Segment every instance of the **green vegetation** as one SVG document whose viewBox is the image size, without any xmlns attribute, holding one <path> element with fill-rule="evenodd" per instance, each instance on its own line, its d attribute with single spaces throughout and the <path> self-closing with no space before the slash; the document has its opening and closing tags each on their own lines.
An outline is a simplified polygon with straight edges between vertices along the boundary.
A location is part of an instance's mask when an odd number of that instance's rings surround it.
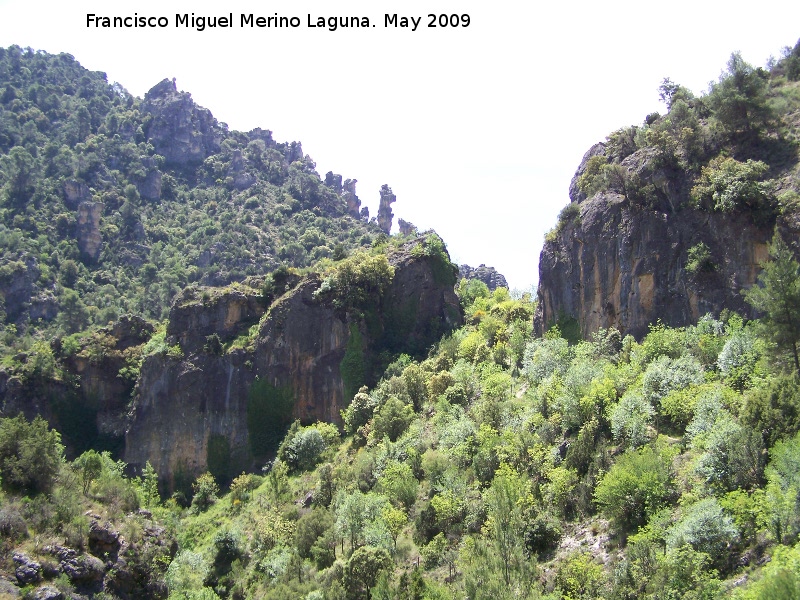
<svg viewBox="0 0 800 600">
<path fill-rule="evenodd" d="M 772 260 L 763 265 L 763 270 L 758 279 L 760 285 L 750 289 L 746 295 L 747 301 L 763 314 L 762 324 L 766 329 L 766 338 L 772 341 L 779 351 L 790 351 L 796 372 L 800 376 L 800 357 L 798 347 L 800 340 L 800 266 L 794 259 L 793 254 L 778 233 L 769 248 Z"/>
<path fill-rule="evenodd" d="M 77 388 L 65 364 L 114 365 L 130 392 L 144 358 L 182 359 L 181 347 L 168 344 L 164 324 L 130 348 L 119 349 L 105 330 L 83 331 L 126 309 L 159 319 L 174 291 L 189 281 L 234 280 L 271 270 L 258 284 L 266 310 L 274 311 L 314 259 L 315 302 L 347 318 L 350 336 L 339 368 L 349 403 L 342 413 L 343 434 L 334 424 L 294 422 L 291 388 L 256 378 L 247 396 L 248 457 L 236 457 L 223 434 L 208 437 L 207 471 L 192 481 L 185 466 L 169 475 L 179 492 L 167 501 L 158 496 L 158 475 L 148 462 L 137 476 L 92 441 L 73 462 L 66 461 L 60 435 L 41 418 L 0 418 L 0 572 L 16 576 L 23 554 L 38 564 L 38 577 L 66 595 L 100 598 L 346 598 L 789 598 L 797 596 L 800 568 L 800 366 L 798 358 L 800 266 L 781 234 L 775 236 L 757 286 L 745 293 L 760 319 L 750 320 L 727 311 L 677 329 L 655 322 L 641 341 L 609 328 L 582 339 L 578 316 L 562 314 L 542 338 L 532 336 L 532 298 L 464 280 L 457 287 L 466 324 L 428 346 L 421 341 L 399 354 L 398 326 L 424 308 L 411 302 L 395 307 L 386 292 L 396 283 L 389 252 L 434 261 L 434 279 L 455 285 L 453 269 L 440 237 L 373 237 L 371 228 L 343 214 L 339 196 L 321 183 L 298 147 L 235 132 L 222 135 L 221 148 L 198 165 L 169 168 L 150 143 L 140 101 L 84 71 L 69 56 L 51 57 L 14 48 L 0 52 L 1 286 L 33 276 L 24 284 L 53 290 L 61 309 L 55 319 L 36 322 L 6 303 L 2 375 L 41 394 L 64 391 L 52 414 L 60 427 L 70 428 L 78 418 L 97 422 L 97 407 L 68 406 Z M 786 117 L 799 107 L 796 46 L 768 72 L 747 66 L 737 54 L 708 95 L 698 98 L 666 79 L 660 90 L 669 112 L 649 115 L 644 126 L 616 131 L 578 182 L 583 194 L 616 191 L 635 204 L 678 211 L 683 206 L 663 183 L 684 172 L 698 210 L 771 219 L 787 214 L 795 177 L 785 171 L 787 149 L 795 148 Z M 74 210 L 61 200 L 73 180 L 106 206 L 102 224 L 110 241 L 96 262 L 82 254 L 73 235 Z M 259 324 L 226 343 L 213 333 L 205 339 L 205 361 L 253 344 Z M 686 271 L 696 277 L 715 271 L 712 249 L 699 242 L 686 252 Z M 233 162 L 245 156 L 256 182 L 244 191 L 235 186 Z M 162 201 L 149 200 L 142 182 L 154 168 L 162 169 Z M 71 561 L 98 570 L 92 585 L 70 571 Z M 560 228 L 576 222 L 581 208 L 574 202 L 561 214 Z M 116 251 L 140 243 L 149 250 L 137 258 Z M 261 475 L 236 472 L 253 462 L 265 465 Z M 432 322 L 429 337 L 450 327 Z M 49 80 L 34 81 L 38 71 L 53 71 Z M 208 291 L 186 301 L 209 302 Z M 249 243 L 231 244 L 233 230 Z M 32 598 L 37 581 L 23 590 Z"/>
<path fill-rule="evenodd" d="M 118 507 L 145 506 L 178 532 L 179 551 L 152 575 L 166 580 L 171 598 L 203 593 L 209 597 L 403 597 L 408 593 L 441 597 L 661 598 L 667 589 L 686 597 L 723 597 L 746 572 L 750 582 L 735 591 L 742 599 L 791 588 L 800 574 L 793 559 L 800 528 L 798 465 L 800 461 L 800 387 L 788 347 L 769 353 L 767 320 L 752 323 L 727 312 L 722 321 L 706 315 L 696 326 L 674 329 L 657 323 L 640 343 L 611 329 L 570 344 L 555 327 L 543 338 L 531 338 L 532 301 L 465 281 L 458 286 L 468 324 L 441 339 L 424 360 L 398 356 L 373 388 L 361 387 L 343 414 L 345 437 L 332 424 L 290 424 L 292 395 L 259 379 L 252 387 L 248 415 L 253 455 L 262 459 L 278 448 L 263 477 L 244 473 L 232 480 L 228 444 L 214 436 L 209 441 L 208 472 L 194 480 L 188 508 L 161 502 L 153 488 L 156 476 L 149 466 L 141 478 L 127 479 L 108 455 L 89 451 L 70 465 L 57 455 L 48 493 L 59 495 L 66 469 L 73 473 L 75 502 L 114 502 Z M 11 482 L 3 471 L 7 494 L 0 510 L 0 535 L 9 549 L 28 542 L 24 534 L 34 520 L 19 508 L 23 493 L 39 504 L 49 495 Z M 796 261 L 783 255 L 777 238 L 762 282 L 767 290 L 774 265 L 783 260 L 788 273 L 796 273 Z M 47 527 L 80 536 L 80 520 L 54 520 Z M 768 566 L 743 566 L 754 551 L 774 556 Z M 20 416 L 0 422 L 0 432 L 27 426 Z"/>
<path fill-rule="evenodd" d="M 60 434 L 48 428 L 46 421 L 38 416 L 29 424 L 21 413 L 15 418 L 3 419 L 0 423 L 0 475 L 4 487 L 9 490 L 28 491 L 34 493 L 51 491 L 63 459 L 63 447 L 60 442 Z"/>
<path fill-rule="evenodd" d="M 658 95 L 668 108 L 667 114 L 654 113 L 647 116 L 643 125 L 623 128 L 609 135 L 602 153 L 590 157 L 577 181 L 578 190 L 588 198 L 605 191 L 620 194 L 634 205 L 672 212 L 691 206 L 707 211 L 748 213 L 758 222 L 770 223 L 781 210 L 793 210 L 791 201 L 799 188 L 795 172 L 797 143 L 796 130 L 796 112 L 800 106 L 796 73 L 798 61 L 796 48 L 786 50 L 783 59 L 773 62 L 769 70 L 753 67 L 745 62 L 739 53 L 732 54 L 726 69 L 717 81 L 712 83 L 707 94 L 696 97 L 687 89 L 665 78 Z M 550 239 L 572 219 L 577 208 L 567 206 L 559 217 L 559 224 Z"/>
<path fill-rule="evenodd" d="M 284 291 L 293 267 L 306 267 L 337 254 L 339 258 L 357 248 L 368 248 L 379 232 L 378 225 L 350 216 L 333 173 L 325 186 L 298 142 L 278 143 L 264 129 L 247 133 L 230 131 L 213 121 L 207 124 L 213 131 L 196 133 L 217 138 L 205 157 L 185 162 L 172 158 L 157 127 L 170 126 L 154 116 L 148 101 L 134 97 L 118 84 L 109 84 L 104 73 L 87 71 L 69 54 L 53 55 L 13 46 L 0 50 L 0 296 L 0 358 L 13 356 L 37 340 L 55 338 L 103 325 L 129 312 L 154 320 L 163 320 L 177 291 L 192 283 L 218 286 L 271 272 L 267 304 Z M 187 96 L 174 96 L 168 100 L 182 103 L 181 112 L 198 110 Z M 99 211 L 97 227 L 80 225 L 88 210 Z M 94 235 L 103 241 L 98 248 L 84 242 Z"/>
</svg>

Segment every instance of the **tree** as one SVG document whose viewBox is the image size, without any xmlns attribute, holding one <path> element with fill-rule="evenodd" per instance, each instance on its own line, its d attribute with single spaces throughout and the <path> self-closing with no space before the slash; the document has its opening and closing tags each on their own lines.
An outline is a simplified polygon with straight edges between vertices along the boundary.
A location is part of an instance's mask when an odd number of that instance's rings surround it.
<svg viewBox="0 0 800 600">
<path fill-rule="evenodd" d="M 638 451 L 624 453 L 598 484 L 595 491 L 595 501 L 603 514 L 612 520 L 615 526 L 621 530 L 634 530 L 645 523 L 649 517 L 665 504 L 672 492 L 671 454 L 669 450 L 659 447 L 647 446 Z"/>
<path fill-rule="evenodd" d="M 192 501 L 192 509 L 196 512 L 203 512 L 216 502 L 218 498 L 219 488 L 212 474 L 207 472 L 198 477 L 196 481 L 192 484 L 192 488 L 194 495 Z"/>
<path fill-rule="evenodd" d="M 102 458 L 95 450 L 88 450 L 73 461 L 73 466 L 78 472 L 81 478 L 84 495 L 87 495 L 91 482 L 97 478 L 102 473 L 103 463 Z"/>
<path fill-rule="evenodd" d="M 5 195 L 10 203 L 19 207 L 23 206 L 33 193 L 33 186 L 35 167 L 35 161 L 32 155 L 22 146 L 15 146 L 0 161 L 0 181 L 5 180 Z"/>
<path fill-rule="evenodd" d="M 349 434 L 353 434 L 357 432 L 359 428 L 366 424 L 372 418 L 377 406 L 377 401 L 366 393 L 366 388 L 362 387 L 354 397 L 350 404 L 342 413 L 345 431 Z"/>
<path fill-rule="evenodd" d="M 381 515 L 392 538 L 395 554 L 397 550 L 397 538 L 408 522 L 408 518 L 406 514 L 402 509 L 396 508 L 387 503 L 381 511 Z"/>
<path fill-rule="evenodd" d="M 486 495 L 491 528 L 491 535 L 502 564 L 503 575 L 506 585 L 511 585 L 511 572 L 516 569 L 518 563 L 522 557 L 521 549 L 523 545 L 522 532 L 522 520 L 520 502 L 525 493 L 524 483 L 522 477 L 510 467 L 504 464 L 498 470 Z"/>
<path fill-rule="evenodd" d="M 394 397 L 390 397 L 377 412 L 374 417 L 373 433 L 376 439 L 382 439 L 388 437 L 390 441 L 394 442 L 402 435 L 414 419 L 414 412 L 411 406 Z"/>
<path fill-rule="evenodd" d="M 718 83 L 712 85 L 708 100 L 715 117 L 725 131 L 730 134 L 757 132 L 766 125 L 772 114 L 767 102 L 768 74 L 762 69 L 755 69 L 744 61 L 740 53 L 736 52 L 731 55 L 727 65 L 727 72 L 722 75 Z"/>
<path fill-rule="evenodd" d="M 772 340 L 779 349 L 791 351 L 796 372 L 800 375 L 800 354 L 797 346 L 800 341 L 800 266 L 794 257 L 792 252 L 777 231 L 769 248 L 772 260 L 762 264 L 763 269 L 758 278 L 759 285 L 751 288 L 745 292 L 745 300 L 764 316 L 760 319 L 768 340 Z"/>
<path fill-rule="evenodd" d="M 318 462 L 327 445 L 321 433 L 315 426 L 301 427 L 299 421 L 295 421 L 287 434 L 278 451 L 278 458 L 284 462 L 291 469 L 300 471 L 312 469 Z"/>
<path fill-rule="evenodd" d="M 407 463 L 403 462 L 392 461 L 386 465 L 378 481 L 378 488 L 388 497 L 390 501 L 397 505 L 403 505 L 408 509 L 413 505 L 416 500 L 419 485 L 417 480 L 414 476 L 412 469 Z"/>
<path fill-rule="evenodd" d="M 48 423 L 39 415 L 30 424 L 20 413 L 17 417 L 0 420 L 0 474 L 3 486 L 9 489 L 34 492 L 47 492 L 52 488 L 62 462 L 64 449 L 58 432 L 48 428 Z"/>
<path fill-rule="evenodd" d="M 390 570 L 393 565 L 392 560 L 388 552 L 384 549 L 366 546 L 355 550 L 345 565 L 343 575 L 343 583 L 349 593 L 347 597 L 356 599 L 365 598 L 369 600 L 370 596 L 370 590 L 376 583 L 381 573 Z"/>
<path fill-rule="evenodd" d="M 716 568 L 724 567 L 729 557 L 728 548 L 737 541 L 739 533 L 734 524 L 732 519 L 723 509 L 717 499 L 712 497 L 701 500 L 686 508 L 680 521 L 670 528 L 666 537 L 667 548 L 676 549 L 688 544 L 696 551 L 707 554 Z"/>
<path fill-rule="evenodd" d="M 343 537 L 348 537 L 353 550 L 363 544 L 366 530 L 370 524 L 379 520 L 382 509 L 388 502 L 385 497 L 372 493 L 364 494 L 359 491 L 340 492 L 336 499 L 334 511 L 335 515 L 335 526 L 337 533 Z"/>
</svg>

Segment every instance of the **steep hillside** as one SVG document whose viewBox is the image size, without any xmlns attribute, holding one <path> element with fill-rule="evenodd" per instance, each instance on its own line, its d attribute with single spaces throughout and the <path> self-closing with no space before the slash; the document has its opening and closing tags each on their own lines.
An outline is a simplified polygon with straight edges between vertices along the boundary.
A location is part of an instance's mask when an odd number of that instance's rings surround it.
<svg viewBox="0 0 800 600">
<path fill-rule="evenodd" d="M 750 314 L 740 292 L 754 285 L 760 264 L 767 259 L 767 244 L 776 228 L 798 249 L 800 183 L 798 145 L 800 138 L 800 86 L 796 64 L 800 59 L 792 54 L 768 71 L 749 66 L 733 54 L 726 71 L 705 96 L 695 97 L 687 90 L 666 79 L 659 90 L 669 112 L 648 115 L 643 125 L 621 129 L 587 151 L 570 185 L 570 204 L 562 210 L 557 227 L 549 233 L 539 261 L 540 278 L 536 329 L 539 334 L 557 322 L 585 338 L 597 329 L 612 327 L 640 338 L 657 319 L 676 327 L 691 324 L 708 311 L 717 315 L 724 308 Z"/>
<path fill-rule="evenodd" d="M 44 331 L 51 337 L 80 331 L 92 325 L 104 326 L 126 312 L 157 319 L 166 317 L 173 296 L 187 284 L 223 285 L 285 266 L 304 267 L 328 256 L 342 256 L 350 249 L 368 246 L 381 231 L 356 196 L 355 182 L 329 172 L 322 181 L 299 142 L 276 142 L 268 130 L 231 131 L 177 88 L 174 80 L 162 80 L 141 99 L 134 97 L 118 84 L 109 84 L 104 73 L 87 71 L 69 54 L 52 55 L 13 46 L 0 52 L 0 319 L 4 353 L 27 348 L 34 333 Z"/>
<path fill-rule="evenodd" d="M 220 290 L 189 288 L 179 295 L 171 310 L 163 350 L 147 356 L 143 362 L 125 442 L 125 461 L 142 469 L 148 460 L 172 487 L 176 477 L 192 479 L 207 469 L 225 483 L 243 470 L 259 469 L 274 451 L 294 418 L 307 425 L 317 421 L 340 423 L 340 414 L 363 384 L 373 384 L 391 359 L 400 354 L 420 356 L 444 334 L 463 322 L 454 288 L 456 272 L 436 235 L 408 242 L 384 254 L 357 254 L 322 273 L 292 280 L 265 311 L 261 290 L 242 285 Z"/>
</svg>

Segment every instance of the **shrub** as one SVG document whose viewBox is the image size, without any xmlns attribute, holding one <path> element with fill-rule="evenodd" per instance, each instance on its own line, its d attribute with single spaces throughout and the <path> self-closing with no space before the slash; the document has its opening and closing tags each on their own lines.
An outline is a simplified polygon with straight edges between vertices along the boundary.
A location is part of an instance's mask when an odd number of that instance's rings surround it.
<svg viewBox="0 0 800 600">
<path fill-rule="evenodd" d="M 595 501 L 602 513 L 611 520 L 616 528 L 623 532 L 635 531 L 638 527 L 645 524 L 650 516 L 663 506 L 673 494 L 673 482 L 671 468 L 672 452 L 660 447 L 649 446 L 637 451 L 624 453 L 597 485 L 595 492 Z"/>
<path fill-rule="evenodd" d="M 342 413 L 345 431 L 351 435 L 357 432 L 359 428 L 366 424 L 372 417 L 377 407 L 377 401 L 366 393 L 367 387 L 362 387 L 354 397 L 350 404 Z"/>
<path fill-rule="evenodd" d="M 598 155 L 590 158 L 584 171 L 578 179 L 578 186 L 581 192 L 588 197 L 591 197 L 605 188 L 604 168 L 608 162 L 606 156 Z M 562 222 L 561 214 L 567 209 L 563 209 L 559 216 L 559 226 Z M 575 202 L 574 206 L 579 207 Z M 572 206 L 572 203 L 566 206 Z"/>
<path fill-rule="evenodd" d="M 525 350 L 523 361 L 523 374 L 532 384 L 536 385 L 549 376 L 555 374 L 563 375 L 567 370 L 572 359 L 572 351 L 567 340 L 561 337 L 536 339 L 529 343 Z"/>
<path fill-rule="evenodd" d="M 12 542 L 16 542 L 29 536 L 28 535 L 27 523 L 18 510 L 11 506 L 5 506 L 0 509 L 0 536 L 7 539 Z"/>
<path fill-rule="evenodd" d="M 413 420 L 415 415 L 412 407 L 396 398 L 390 397 L 377 412 L 374 417 L 373 430 L 374 437 L 379 440 L 388 437 L 390 441 L 395 442 L 404 433 Z"/>
<path fill-rule="evenodd" d="M 696 359 L 688 354 L 674 360 L 666 356 L 661 356 L 649 364 L 644 374 L 642 382 L 642 390 L 646 398 L 653 404 L 659 403 L 669 392 L 682 389 L 692 384 L 701 384 L 704 380 L 702 367 Z"/>
<path fill-rule="evenodd" d="M 716 267 L 711 259 L 711 252 L 706 244 L 701 242 L 688 249 L 687 254 L 687 261 L 685 267 L 686 272 L 692 276 L 696 276 L 702 273 L 713 272 Z"/>
<path fill-rule="evenodd" d="M 376 303 L 390 284 L 394 276 L 394 268 L 389 263 L 385 254 L 372 255 L 364 252 L 358 252 L 336 264 L 332 273 L 325 278 L 319 288 L 314 294 L 315 298 L 330 301 L 335 308 L 348 311 L 356 309 L 367 311 Z"/>
<path fill-rule="evenodd" d="M 763 180 L 769 169 L 765 162 L 748 159 L 744 164 L 732 158 L 718 157 L 710 162 L 708 166 L 703 167 L 699 181 L 691 190 L 691 198 L 696 206 L 721 212 L 730 212 L 747 208 L 751 210 L 771 210 L 774 206 L 773 182 Z"/>
<path fill-rule="evenodd" d="M 419 485 L 415 477 L 411 468 L 408 464 L 393 461 L 384 468 L 378 480 L 378 487 L 387 497 L 392 503 L 402 505 L 409 509 L 416 500 Z"/>
<path fill-rule="evenodd" d="M 580 205 L 575 202 L 570 202 L 559 212 L 557 228 L 562 229 L 569 224 L 577 226 L 580 224 Z"/>
<path fill-rule="evenodd" d="M 737 541 L 739 535 L 731 517 L 724 512 L 718 501 L 714 498 L 706 498 L 693 504 L 686 509 L 683 517 L 667 533 L 667 548 L 678 548 L 688 543 L 695 550 L 723 560 L 726 558 L 729 546 Z"/>
<path fill-rule="evenodd" d="M 757 340 L 750 329 L 742 329 L 733 333 L 723 347 L 717 359 L 717 366 L 722 374 L 726 377 L 730 385 L 740 390 L 744 388 L 755 368 L 761 353 L 757 344 Z"/>
<path fill-rule="evenodd" d="M 559 566 L 555 579 L 555 584 L 565 598 L 572 600 L 587 600 L 602 597 L 605 586 L 605 577 L 603 567 L 594 560 L 590 554 L 586 553 L 575 552 L 568 557 Z"/>
<path fill-rule="evenodd" d="M 655 412 L 652 406 L 644 396 L 639 391 L 628 391 L 622 398 L 611 410 L 609 418 L 613 435 L 615 439 L 635 448 L 646 443 L 650 439 L 649 427 Z"/>
<path fill-rule="evenodd" d="M 218 498 L 219 488 L 212 474 L 207 472 L 198 477 L 196 481 L 192 484 L 193 496 L 191 507 L 194 512 L 203 512 L 216 502 Z"/>
<path fill-rule="evenodd" d="M 60 435 L 57 431 L 49 429 L 46 421 L 38 416 L 29 424 L 21 413 L 17 417 L 0 419 L 0 474 L 3 486 L 7 489 L 37 493 L 50 491 L 63 461 L 64 448 L 60 440 Z"/>
<path fill-rule="evenodd" d="M 308 470 L 313 468 L 320 459 L 322 454 L 328 447 L 322 435 L 315 426 L 300 427 L 299 421 L 295 421 L 287 434 L 278 451 L 278 458 L 285 463 L 292 470 Z"/>
<path fill-rule="evenodd" d="M 774 445 L 777 440 L 787 436 L 793 435 L 800 430 L 800 385 L 796 376 L 780 376 L 769 380 L 766 384 L 750 390 L 745 395 L 740 417 L 742 423 L 755 431 L 760 432 L 767 447 Z"/>
</svg>

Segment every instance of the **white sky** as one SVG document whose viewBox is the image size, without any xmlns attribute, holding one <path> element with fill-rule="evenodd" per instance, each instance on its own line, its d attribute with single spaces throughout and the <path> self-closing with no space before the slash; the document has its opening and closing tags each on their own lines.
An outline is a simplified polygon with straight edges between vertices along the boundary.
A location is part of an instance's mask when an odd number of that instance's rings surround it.
<svg viewBox="0 0 800 600">
<path fill-rule="evenodd" d="M 718 77 L 732 51 L 739 50 L 748 62 L 760 67 L 800 37 L 800 2 L 764 0 L 746 7 L 744 3 L 677 0 L 658 4 L 618 1 L 545 3 L 477 0 L 384 2 L 356 0 L 332 0 L 216 3 L 205 0 L 74 1 L 0 0 L 0 47 L 14 44 L 55 53 L 68 52 L 88 69 L 102 71 L 138 97 L 165 77 L 176 77 L 178 86 L 232 129 L 270 128 L 276 141 L 301 141 L 322 176 L 329 170 L 358 180 L 357 194 L 375 216 L 381 183 L 390 185 L 398 199 L 393 208 L 395 216 L 440 232 L 456 262 L 495 266 L 516 288 L 528 288 L 538 280 L 538 257 L 545 234 L 568 199 L 568 184 L 585 150 L 617 128 L 642 122 L 646 114 L 663 109 L 656 90 L 665 76 L 701 94 Z M 86 14 L 165 16 L 171 21 L 168 29 L 87 29 Z M 207 16 L 234 14 L 235 28 L 199 31 L 174 27 L 176 12 Z M 376 28 L 331 30 L 306 27 L 307 16 L 366 16 Z M 238 14 L 270 15 L 299 16 L 301 28 L 241 29 Z M 426 28 L 429 13 L 470 14 L 468 28 Z M 423 17 L 417 30 L 384 28 L 384 13 Z"/>
</svg>

